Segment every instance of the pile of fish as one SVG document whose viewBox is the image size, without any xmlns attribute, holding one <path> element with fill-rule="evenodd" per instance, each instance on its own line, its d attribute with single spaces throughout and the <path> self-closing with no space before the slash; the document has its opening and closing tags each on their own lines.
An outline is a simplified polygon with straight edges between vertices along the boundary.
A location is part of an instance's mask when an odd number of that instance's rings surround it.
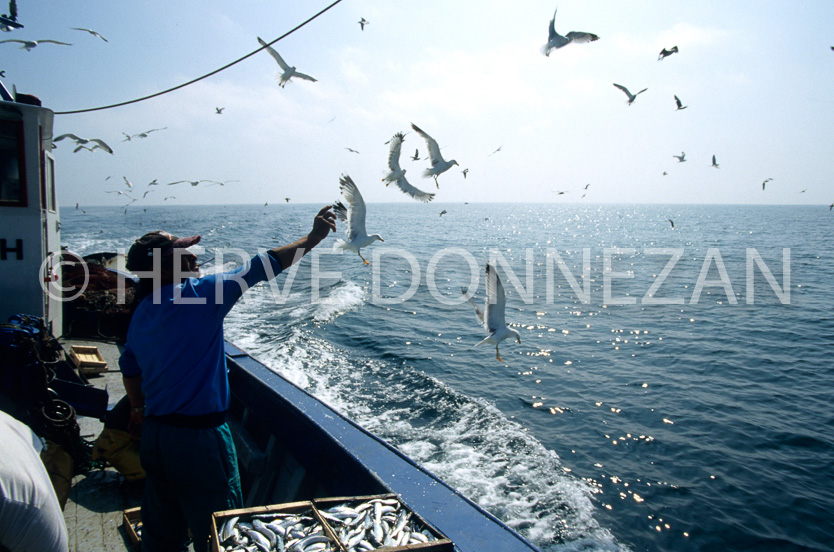
<svg viewBox="0 0 834 552">
<path fill-rule="evenodd" d="M 331 527 L 345 549 L 349 552 L 365 552 L 384 548 L 410 545 L 428 542 L 437 539 L 424 524 L 396 499 L 373 498 L 356 504 L 343 503 L 324 509 L 319 509 L 319 513 Z"/>
<path fill-rule="evenodd" d="M 240 516 L 234 516 L 225 521 L 218 532 L 218 536 L 222 549 L 228 552 L 236 551 L 245 552 L 334 552 L 340 549 L 325 533 L 324 528 L 313 515 L 312 510 L 301 513 L 281 513 L 277 512 L 247 516 L 248 521 L 242 521 Z"/>
</svg>

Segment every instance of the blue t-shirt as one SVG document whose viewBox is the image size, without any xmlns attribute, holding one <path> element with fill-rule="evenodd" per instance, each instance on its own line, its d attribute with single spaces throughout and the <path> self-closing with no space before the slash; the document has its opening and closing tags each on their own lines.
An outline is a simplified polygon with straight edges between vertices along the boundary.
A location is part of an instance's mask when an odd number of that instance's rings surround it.
<svg viewBox="0 0 834 552">
<path fill-rule="evenodd" d="M 230 397 L 224 346 L 223 325 L 224 318 L 244 292 L 256 283 L 272 278 L 283 270 L 280 263 L 268 254 L 264 253 L 250 259 L 240 267 L 227 273 L 215 274 L 200 278 L 189 278 L 179 285 L 166 285 L 158 290 L 162 300 L 154 300 L 155 292 L 143 299 L 132 316 L 124 349 L 119 361 L 122 374 L 128 377 L 141 375 L 146 415 L 165 415 L 169 414 L 202 415 L 228 410 Z"/>
</svg>

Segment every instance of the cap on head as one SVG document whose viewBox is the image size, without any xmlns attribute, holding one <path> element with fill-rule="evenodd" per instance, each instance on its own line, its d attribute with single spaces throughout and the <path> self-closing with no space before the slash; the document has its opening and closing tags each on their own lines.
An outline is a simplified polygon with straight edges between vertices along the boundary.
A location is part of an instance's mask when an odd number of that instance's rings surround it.
<svg viewBox="0 0 834 552">
<path fill-rule="evenodd" d="M 199 242 L 201 238 L 197 235 L 180 238 L 164 231 L 154 231 L 144 235 L 137 239 L 128 251 L 126 262 L 126 268 L 133 272 L 153 270 L 153 259 L 154 251 L 158 249 L 161 256 L 169 255 L 177 248 L 185 249 Z"/>
</svg>

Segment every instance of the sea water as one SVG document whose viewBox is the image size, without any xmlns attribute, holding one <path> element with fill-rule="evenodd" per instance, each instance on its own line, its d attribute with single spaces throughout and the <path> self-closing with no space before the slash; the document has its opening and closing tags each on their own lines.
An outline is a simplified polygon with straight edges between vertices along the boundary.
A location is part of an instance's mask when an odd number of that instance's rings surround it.
<svg viewBox="0 0 834 552">
<path fill-rule="evenodd" d="M 333 236 L 273 283 L 251 289 L 225 320 L 226 337 L 270 367 L 394 445 L 545 550 L 834 550 L 834 363 L 831 356 L 834 345 L 834 253 L 831 242 L 834 213 L 824 206 L 704 206 L 656 205 L 426 204 L 369 204 L 366 227 L 386 240 L 363 250 L 368 266 L 354 252 L 333 252 Z M 163 228 L 177 235 L 202 234 L 203 271 L 214 272 L 238 266 L 241 257 L 294 241 L 309 231 L 319 205 L 279 205 L 69 209 L 62 212 L 64 245 L 78 254 L 125 249 L 142 233 Z M 462 290 L 483 306 L 486 262 L 494 263 L 506 293 L 506 321 L 522 338 L 501 343 L 499 363 L 493 345 L 475 345 L 486 336 Z"/>
</svg>

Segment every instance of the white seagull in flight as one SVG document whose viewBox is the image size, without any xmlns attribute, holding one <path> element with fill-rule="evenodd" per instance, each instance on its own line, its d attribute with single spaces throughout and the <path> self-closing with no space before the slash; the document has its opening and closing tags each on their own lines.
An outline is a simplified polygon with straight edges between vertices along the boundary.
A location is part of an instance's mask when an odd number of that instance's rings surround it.
<svg viewBox="0 0 834 552">
<path fill-rule="evenodd" d="M 82 138 L 70 133 L 66 133 L 53 138 L 53 143 L 68 138 L 74 140 L 77 146 L 74 151 L 75 153 L 81 149 L 86 149 L 90 151 L 97 149 L 101 149 L 113 155 L 113 149 L 102 140 L 97 138 L 89 139 Z M 85 145 L 91 142 L 95 143 L 95 145 L 91 147 Z"/>
<path fill-rule="evenodd" d="M 628 105 L 631 105 L 639 94 L 646 91 L 647 89 L 646 87 L 635 94 L 633 94 L 624 86 L 614 83 L 613 85 L 623 91 L 628 97 Z"/>
<path fill-rule="evenodd" d="M 441 174 L 446 171 L 454 165 L 458 165 L 457 161 L 453 159 L 448 161 L 443 158 L 440 152 L 440 148 L 435 140 L 418 127 L 412 123 L 412 128 L 426 140 L 428 147 L 432 167 L 425 170 L 423 174 L 424 177 L 433 177 L 438 188 L 440 188 L 436 178 Z"/>
<path fill-rule="evenodd" d="M 496 353 L 496 358 L 499 362 L 503 362 L 499 350 L 499 343 L 508 338 L 514 336 L 518 343 L 522 344 L 519 332 L 506 326 L 505 315 L 506 296 L 500 280 L 494 267 L 488 263 L 486 267 L 486 293 L 485 306 L 483 312 L 470 296 L 466 298 L 475 309 L 476 317 L 490 335 L 475 345 L 487 343 L 495 345 Z M 466 289 L 462 292 L 466 295 Z"/>
<path fill-rule="evenodd" d="M 356 185 L 348 175 L 343 175 L 340 179 L 340 188 L 343 195 L 348 204 L 347 208 L 340 200 L 333 203 L 333 211 L 339 220 L 346 222 L 346 240 L 339 239 L 333 247 L 355 251 L 366 265 L 370 264 L 361 254 L 361 248 L 366 247 L 378 240 L 385 241 L 379 234 L 368 235 L 365 228 L 366 205 Z"/>
<path fill-rule="evenodd" d="M 0 43 L 7 43 L 12 42 L 24 44 L 20 47 L 25 50 L 30 51 L 34 48 L 40 44 L 50 43 L 54 44 L 63 45 L 72 45 L 72 44 L 49 39 L 39 40 L 34 40 L 30 41 L 18 39 L 8 39 L 0 41 Z"/>
<path fill-rule="evenodd" d="M 92 35 L 101 39 L 106 42 L 108 42 L 108 40 L 107 39 L 97 32 L 93 30 L 85 28 L 70 28 L 73 30 L 84 31 Z"/>
<path fill-rule="evenodd" d="M 582 43 L 586 43 L 598 40 L 599 36 L 595 34 L 584 32 L 580 32 L 572 31 L 563 36 L 557 33 L 555 29 L 555 23 L 556 9 L 549 25 L 549 30 L 548 43 L 542 47 L 544 55 L 549 56 L 551 50 L 560 48 L 572 42 Z"/>
<path fill-rule="evenodd" d="M 281 68 L 282 72 L 278 78 L 279 82 L 279 86 L 284 87 L 287 82 L 293 77 L 296 77 L 314 82 L 318 81 L 313 77 L 297 71 L 295 66 L 290 67 L 277 52 L 259 37 L 258 36 L 258 41 L 270 55 L 274 58 Z"/>
<path fill-rule="evenodd" d="M 390 148 L 388 160 L 388 167 L 390 172 L 382 179 L 388 186 L 391 182 L 395 183 L 400 190 L 413 198 L 423 202 L 427 202 L 433 199 L 435 194 L 423 192 L 409 183 L 405 177 L 406 170 L 401 168 L 399 162 L 402 144 L 404 137 L 402 133 L 397 133 L 390 141 Z"/>
</svg>

